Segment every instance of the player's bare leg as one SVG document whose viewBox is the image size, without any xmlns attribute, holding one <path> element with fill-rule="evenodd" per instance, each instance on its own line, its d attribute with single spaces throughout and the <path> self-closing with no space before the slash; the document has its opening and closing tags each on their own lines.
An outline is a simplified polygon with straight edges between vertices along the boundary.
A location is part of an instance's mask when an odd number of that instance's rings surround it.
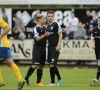
<svg viewBox="0 0 100 90">
<path fill-rule="evenodd" d="M 22 90 L 23 87 L 25 83 L 25 81 L 22 77 L 20 72 L 18 66 L 14 63 L 12 58 L 6 58 L 6 62 L 9 67 L 11 67 L 11 68 L 16 76 L 18 80 L 18 86 L 17 90 Z"/>
</svg>

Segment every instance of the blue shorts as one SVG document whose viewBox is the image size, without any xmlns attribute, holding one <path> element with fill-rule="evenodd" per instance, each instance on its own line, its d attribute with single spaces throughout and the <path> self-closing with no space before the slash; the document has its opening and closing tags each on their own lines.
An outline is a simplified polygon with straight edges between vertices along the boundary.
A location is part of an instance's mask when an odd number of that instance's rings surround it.
<svg viewBox="0 0 100 90">
<path fill-rule="evenodd" d="M 0 47 L 0 58 L 6 58 L 4 57 L 11 58 L 12 58 L 12 54 L 10 48 Z"/>
</svg>

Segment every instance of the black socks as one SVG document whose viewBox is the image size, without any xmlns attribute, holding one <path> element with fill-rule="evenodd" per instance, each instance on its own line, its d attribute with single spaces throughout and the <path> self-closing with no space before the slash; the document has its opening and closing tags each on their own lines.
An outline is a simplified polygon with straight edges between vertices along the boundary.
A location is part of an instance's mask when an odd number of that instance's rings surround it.
<svg viewBox="0 0 100 90">
<path fill-rule="evenodd" d="M 50 67 L 50 71 L 51 83 L 55 83 L 55 67 Z"/>
<path fill-rule="evenodd" d="M 31 76 L 35 69 L 34 70 L 31 66 L 28 70 L 27 74 L 25 78 L 25 80 L 28 80 L 30 76 Z"/>
<path fill-rule="evenodd" d="M 55 67 L 55 73 L 57 76 L 58 80 L 62 79 L 61 78 L 60 74 L 57 67 Z"/>
<path fill-rule="evenodd" d="M 97 74 L 96 78 L 99 80 L 100 74 L 100 66 L 98 66 Z"/>
<path fill-rule="evenodd" d="M 57 67 L 55 65 L 54 67 L 50 67 L 50 71 L 51 83 L 55 83 L 55 76 L 56 74 L 59 81 L 61 78 L 60 74 Z M 43 74 L 43 70 L 41 69 L 37 69 L 37 83 L 40 83 L 41 81 L 42 76 Z M 31 66 L 28 70 L 27 74 L 25 78 L 25 80 L 28 80 L 29 78 L 33 73 L 35 69 L 33 68 Z M 97 75 L 97 80 L 99 78 L 100 74 L 100 67 L 99 65 Z"/>
<path fill-rule="evenodd" d="M 43 70 L 41 69 L 37 69 L 37 84 L 41 82 L 41 79 L 43 74 Z"/>
<path fill-rule="evenodd" d="M 53 67 L 52 68 L 51 66 L 50 71 L 51 83 L 55 83 L 55 74 L 56 74 L 59 81 L 61 78 L 60 74 L 57 67 L 55 66 Z"/>
<path fill-rule="evenodd" d="M 43 72 L 43 70 L 41 69 L 37 69 L 37 83 L 40 83 L 41 81 L 42 76 Z M 31 67 L 28 69 L 28 70 L 27 74 L 25 78 L 25 80 L 28 80 L 29 78 L 33 73 L 35 69 Z"/>
</svg>

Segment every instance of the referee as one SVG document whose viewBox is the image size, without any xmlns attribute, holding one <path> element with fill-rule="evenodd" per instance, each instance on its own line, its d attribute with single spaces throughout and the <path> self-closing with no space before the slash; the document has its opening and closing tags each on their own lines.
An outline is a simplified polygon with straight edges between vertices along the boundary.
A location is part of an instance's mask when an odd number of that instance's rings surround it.
<svg viewBox="0 0 100 90">
<path fill-rule="evenodd" d="M 62 80 L 58 69 L 56 65 L 57 65 L 57 63 L 60 52 L 59 52 L 61 48 L 62 34 L 62 30 L 59 24 L 60 23 L 55 22 L 54 19 L 54 12 L 52 11 L 48 11 L 47 14 L 47 18 L 49 23 L 47 27 L 48 32 L 50 32 L 50 34 L 48 38 L 48 44 L 49 42 L 48 49 L 48 61 L 50 68 L 50 74 L 51 80 L 50 84 L 47 85 L 50 86 L 55 86 L 55 74 L 57 76 L 58 80 L 58 85 L 56 86 L 60 86 L 62 84 Z"/>
<path fill-rule="evenodd" d="M 91 44 L 93 49 L 95 49 L 95 53 L 98 64 L 97 74 L 95 79 L 92 80 L 97 83 L 99 81 L 100 73 L 100 15 L 97 20 L 98 20 L 98 26 L 94 28 L 94 29 L 91 36 Z M 95 39 L 95 43 L 94 45 L 94 41 Z"/>
</svg>

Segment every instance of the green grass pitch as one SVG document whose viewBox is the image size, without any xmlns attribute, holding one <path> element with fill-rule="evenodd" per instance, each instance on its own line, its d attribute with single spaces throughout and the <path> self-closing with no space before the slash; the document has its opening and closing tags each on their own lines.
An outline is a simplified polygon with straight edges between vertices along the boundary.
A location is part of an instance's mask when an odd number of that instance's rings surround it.
<svg viewBox="0 0 100 90">
<path fill-rule="evenodd" d="M 32 85 L 28 86 L 24 86 L 23 90 L 100 90 L 100 87 L 90 87 L 90 84 L 96 84 L 94 83 L 93 83 L 92 79 L 94 78 L 96 73 L 96 69 L 78 69 L 70 68 L 72 69 L 64 68 L 60 68 L 60 72 L 63 80 L 63 82 L 62 86 L 58 87 L 57 86 L 53 87 L 43 86 L 45 87 L 39 87 L 35 86 L 36 82 L 36 70 L 34 73 L 31 77 L 30 80 L 30 84 Z M 12 71 L 9 67 L 1 66 L 2 70 L 3 77 L 5 81 L 6 85 L 7 86 L 1 87 L 0 86 L 0 90 L 16 90 L 17 86 L 17 78 L 16 80 L 15 76 Z M 49 73 L 49 69 L 47 68 L 45 68 L 44 71 L 42 82 L 45 86 L 46 85 L 50 82 Z M 28 69 L 28 66 L 24 67 L 19 67 L 23 77 L 24 77 Z M 56 84 L 57 82 L 57 77 L 56 79 Z"/>
</svg>

